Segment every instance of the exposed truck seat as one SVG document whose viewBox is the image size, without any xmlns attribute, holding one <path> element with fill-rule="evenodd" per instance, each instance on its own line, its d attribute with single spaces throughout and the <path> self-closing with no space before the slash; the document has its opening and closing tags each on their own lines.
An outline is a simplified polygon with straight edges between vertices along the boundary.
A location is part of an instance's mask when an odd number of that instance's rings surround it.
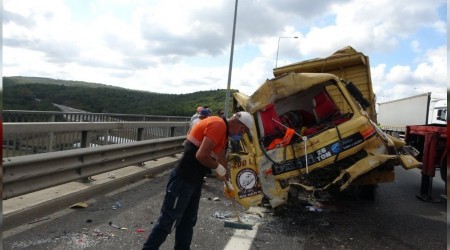
<svg viewBox="0 0 450 250">
<path fill-rule="evenodd" d="M 280 118 L 276 112 L 274 108 L 274 104 L 272 103 L 267 106 L 256 113 L 258 128 L 259 126 L 259 132 L 260 138 L 267 136 L 273 135 L 277 133 L 281 133 L 285 130 L 283 126 L 278 123 L 282 123 L 281 122 Z"/>
<path fill-rule="evenodd" d="M 321 92 L 315 96 L 313 100 L 313 111 L 317 124 L 317 125 L 309 127 L 304 132 L 305 136 L 317 133 L 323 129 L 330 126 L 336 126 L 350 119 L 352 115 L 347 115 L 343 116 L 340 110 L 334 102 L 330 98 L 326 92 Z"/>
<path fill-rule="evenodd" d="M 322 123 L 326 121 L 330 120 L 335 117 L 340 116 L 340 111 L 339 109 L 332 100 L 331 100 L 326 92 L 321 92 L 315 96 L 313 100 L 313 109 L 314 115 L 318 124 Z"/>
</svg>

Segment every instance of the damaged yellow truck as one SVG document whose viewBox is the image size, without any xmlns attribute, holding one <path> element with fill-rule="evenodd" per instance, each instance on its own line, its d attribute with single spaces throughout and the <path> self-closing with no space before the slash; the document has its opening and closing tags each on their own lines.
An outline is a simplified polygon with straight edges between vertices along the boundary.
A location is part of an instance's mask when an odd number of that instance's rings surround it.
<svg viewBox="0 0 450 250">
<path fill-rule="evenodd" d="M 376 125 L 375 96 L 372 89 L 369 61 L 368 57 L 350 47 L 346 47 L 325 58 L 314 59 L 274 69 L 275 78 L 266 81 L 250 96 L 240 92 L 233 93 L 233 111 L 247 111 L 253 115 L 256 125 L 250 135 L 246 135 L 234 146 L 229 156 L 230 180 L 234 188 L 233 197 L 244 207 L 256 206 L 267 201 L 273 209 L 290 202 L 300 199 L 311 202 L 345 190 L 356 190 L 373 197 L 376 185 L 385 182 L 391 182 L 395 179 L 394 167 L 400 165 L 407 169 L 418 167 L 420 163 L 413 157 L 415 149 L 405 146 L 404 142 L 382 132 Z"/>
</svg>

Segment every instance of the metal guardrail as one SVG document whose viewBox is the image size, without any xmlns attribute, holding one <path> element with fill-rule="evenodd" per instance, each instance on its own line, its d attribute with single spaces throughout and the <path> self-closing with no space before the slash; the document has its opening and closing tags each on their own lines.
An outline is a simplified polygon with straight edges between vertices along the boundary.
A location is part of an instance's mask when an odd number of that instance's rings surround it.
<svg viewBox="0 0 450 250">
<path fill-rule="evenodd" d="M 74 112 L 48 111 L 36 111 L 14 110 L 2 110 L 2 116 L 3 122 L 12 122 L 16 123 L 23 122 L 107 122 L 130 121 L 141 121 L 145 122 L 152 121 L 161 121 L 184 122 L 189 122 L 191 117 L 175 116 L 149 115 L 127 114 L 105 113 Z"/>
<path fill-rule="evenodd" d="M 17 111 L 3 111 L 3 118 L 3 199 L 7 199 L 77 180 L 82 180 L 92 176 L 132 165 L 182 152 L 183 148 L 182 143 L 185 139 L 189 126 L 189 118 L 183 117 L 151 116 L 139 116 L 129 115 L 55 112 Z M 8 115 L 17 118 L 16 122 L 9 122 Z"/>
<path fill-rule="evenodd" d="M 189 122 L 175 122 L 170 122 L 68 122 L 44 122 L 22 123 L 3 123 L 3 157 L 10 157 L 51 152 L 57 151 L 70 150 L 77 148 L 93 147 L 111 144 L 125 143 L 152 139 L 186 135 L 189 128 Z"/>
<path fill-rule="evenodd" d="M 8 199 L 47 188 L 103 173 L 135 164 L 175 154 L 182 152 L 183 148 L 182 143 L 187 136 L 176 137 L 148 140 L 122 144 L 108 145 L 100 147 L 75 149 L 74 150 L 62 151 L 8 158 L 3 158 L 3 199 Z"/>
</svg>

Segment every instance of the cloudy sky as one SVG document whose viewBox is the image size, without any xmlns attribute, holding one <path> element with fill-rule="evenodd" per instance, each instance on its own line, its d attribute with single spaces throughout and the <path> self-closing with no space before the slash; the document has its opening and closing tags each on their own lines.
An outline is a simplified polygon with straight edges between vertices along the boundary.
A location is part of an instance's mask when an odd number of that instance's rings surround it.
<svg viewBox="0 0 450 250">
<path fill-rule="evenodd" d="M 235 1 L 230 0 L 47 0 L 3 0 L 3 76 L 31 76 L 102 83 L 131 89 L 176 94 L 227 88 Z M 328 56 L 338 49 L 349 45 L 369 56 L 374 87 L 379 102 L 391 100 L 425 92 L 437 92 L 445 96 L 447 85 L 447 2 L 443 0 L 315 0 L 240 0 L 238 5 L 231 87 L 251 95 L 265 79 L 273 77 L 272 71 L 274 67 L 309 59 Z"/>
</svg>

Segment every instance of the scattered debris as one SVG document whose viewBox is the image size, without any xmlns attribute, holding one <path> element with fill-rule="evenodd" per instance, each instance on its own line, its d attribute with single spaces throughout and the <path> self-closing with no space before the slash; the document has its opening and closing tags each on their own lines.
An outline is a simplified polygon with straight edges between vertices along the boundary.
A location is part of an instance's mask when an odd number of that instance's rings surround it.
<svg viewBox="0 0 450 250">
<path fill-rule="evenodd" d="M 122 207 L 121 203 L 118 201 L 116 201 L 115 205 L 112 206 L 113 211 L 114 210 Z"/>
<path fill-rule="evenodd" d="M 214 216 L 215 218 L 224 219 L 230 218 L 231 216 L 231 212 L 222 213 L 216 212 L 215 211 Z"/>
<path fill-rule="evenodd" d="M 219 201 L 221 200 L 217 197 L 213 198 L 213 201 Z"/>
<path fill-rule="evenodd" d="M 139 228 L 135 230 L 137 233 L 141 233 L 145 232 L 145 230 L 141 228 Z"/>
<path fill-rule="evenodd" d="M 120 227 L 116 225 L 111 222 L 109 222 L 109 224 L 112 228 L 113 227 L 117 229 L 126 230 L 128 229 L 124 227 Z"/>
<path fill-rule="evenodd" d="M 308 211 L 318 212 L 322 212 L 323 211 L 322 209 L 315 206 L 306 206 L 306 209 L 308 209 Z"/>
<path fill-rule="evenodd" d="M 85 202 L 79 202 L 75 204 L 70 207 L 70 208 L 74 209 L 87 208 L 88 206 L 89 205 Z"/>
<path fill-rule="evenodd" d="M 267 214 L 271 213 L 271 210 L 266 207 L 250 207 L 246 212 L 246 214 L 251 214 L 259 216 L 260 218 L 264 218 L 266 215 Z"/>
<path fill-rule="evenodd" d="M 115 179 L 116 177 L 114 173 L 109 173 L 108 176 L 109 179 Z"/>
</svg>

